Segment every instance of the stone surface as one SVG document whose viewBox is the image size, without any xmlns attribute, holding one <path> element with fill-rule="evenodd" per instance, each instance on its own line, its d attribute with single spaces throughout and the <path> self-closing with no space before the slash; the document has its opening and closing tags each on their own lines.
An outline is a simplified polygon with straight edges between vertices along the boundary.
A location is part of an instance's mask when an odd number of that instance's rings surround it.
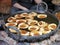
<svg viewBox="0 0 60 45">
<path fill-rule="evenodd" d="M 17 42 L 11 38 L 9 37 L 8 36 L 6 32 L 2 31 L 0 31 L 0 40 L 2 40 L 6 42 L 10 45 L 17 45 Z"/>
</svg>

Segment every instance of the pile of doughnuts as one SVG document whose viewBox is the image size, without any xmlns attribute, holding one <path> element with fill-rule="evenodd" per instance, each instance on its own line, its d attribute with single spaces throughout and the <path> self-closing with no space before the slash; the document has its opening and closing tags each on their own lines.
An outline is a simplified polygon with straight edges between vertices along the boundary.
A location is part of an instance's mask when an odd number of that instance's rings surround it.
<svg viewBox="0 0 60 45">
<path fill-rule="evenodd" d="M 14 26 L 18 28 L 16 29 L 20 29 L 19 30 L 21 34 L 21 35 L 26 36 L 37 36 L 49 33 L 57 28 L 57 25 L 54 23 L 50 23 L 50 24 L 42 20 L 42 21 L 35 20 L 34 18 L 36 17 L 42 19 L 47 18 L 47 15 L 45 14 L 37 14 L 36 12 L 33 12 L 29 13 L 25 13 L 17 14 L 12 17 L 10 17 L 7 19 L 7 23 L 5 25 L 6 27 L 10 26 Z M 15 33 L 17 32 L 15 30 L 10 28 L 10 30 L 9 28 L 10 32 Z"/>
</svg>

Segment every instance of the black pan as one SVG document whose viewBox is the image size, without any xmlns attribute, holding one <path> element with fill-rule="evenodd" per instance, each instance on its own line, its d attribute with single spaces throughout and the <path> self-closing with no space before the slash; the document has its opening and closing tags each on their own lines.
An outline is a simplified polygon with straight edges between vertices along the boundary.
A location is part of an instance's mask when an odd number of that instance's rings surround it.
<svg viewBox="0 0 60 45">
<path fill-rule="evenodd" d="M 36 36 L 24 36 L 20 35 L 20 36 L 12 33 L 7 29 L 10 29 L 5 27 L 5 31 L 8 33 L 9 37 L 10 37 L 16 40 L 16 41 L 25 42 L 36 42 L 41 41 L 48 38 L 57 32 L 59 29 L 60 24 L 58 23 L 60 23 L 56 17 L 50 13 L 48 12 L 43 13 L 46 14 L 47 14 L 47 18 L 43 19 L 39 19 L 35 17 L 36 20 L 41 21 L 42 20 L 48 23 L 53 23 L 57 24 L 58 27 L 53 31 L 52 31 L 49 33 L 44 35 Z M 6 23 L 8 18 L 15 15 L 16 14 L 18 14 L 26 12 L 29 13 L 34 11 L 21 11 L 19 12 L 18 12 L 13 15 L 9 15 L 5 17 L 4 18 L 5 23 Z M 35 11 L 33 12 L 39 13 L 41 12 Z M 18 33 L 18 32 L 17 31 L 17 33 Z"/>
</svg>

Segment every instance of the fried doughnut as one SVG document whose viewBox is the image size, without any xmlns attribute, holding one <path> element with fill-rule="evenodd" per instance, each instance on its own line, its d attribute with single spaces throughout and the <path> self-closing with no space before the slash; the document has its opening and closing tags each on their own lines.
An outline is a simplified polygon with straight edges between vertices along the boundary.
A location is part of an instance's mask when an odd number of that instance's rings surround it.
<svg viewBox="0 0 60 45">
<path fill-rule="evenodd" d="M 47 30 L 43 28 L 40 28 L 39 32 L 41 33 L 39 34 L 46 34 L 51 32 L 51 30 Z"/>
<path fill-rule="evenodd" d="M 51 24 L 49 24 L 48 27 L 49 29 L 54 30 L 57 28 L 57 25 L 53 23 Z"/>
<path fill-rule="evenodd" d="M 38 23 L 38 21 L 34 20 L 32 20 L 28 22 L 28 25 L 37 25 Z"/>
<path fill-rule="evenodd" d="M 19 19 L 21 20 L 16 20 L 17 25 L 18 24 L 22 23 L 26 23 L 26 20 L 24 19 Z"/>
<path fill-rule="evenodd" d="M 51 32 L 51 30 L 47 31 L 46 31 L 45 30 L 41 33 L 46 34 Z"/>
<path fill-rule="evenodd" d="M 24 17 L 20 15 L 22 14 L 17 14 L 14 16 L 16 19 L 20 19 Z"/>
<path fill-rule="evenodd" d="M 42 21 L 41 21 L 37 24 L 39 25 L 37 26 L 44 27 L 48 25 L 46 22 Z"/>
<path fill-rule="evenodd" d="M 16 18 L 12 17 L 10 17 L 10 19 L 9 17 L 7 21 L 10 22 L 16 22 Z"/>
<path fill-rule="evenodd" d="M 34 17 L 30 16 L 26 16 L 25 19 L 34 19 Z"/>
<path fill-rule="evenodd" d="M 16 26 L 18 24 L 16 23 L 6 23 L 5 25 L 6 27 L 11 26 Z"/>
<path fill-rule="evenodd" d="M 46 14 L 38 14 L 37 17 L 41 19 L 44 18 L 48 17 L 47 16 Z"/>
<path fill-rule="evenodd" d="M 10 28 L 9 31 L 13 33 L 17 33 L 16 30 Z"/>
<path fill-rule="evenodd" d="M 29 26 L 28 30 L 33 31 L 34 30 L 38 30 L 39 28 L 40 27 L 33 25 L 35 26 Z"/>
<path fill-rule="evenodd" d="M 28 28 L 28 25 L 24 23 L 20 23 L 18 26 L 18 28 L 24 29 Z"/>
<path fill-rule="evenodd" d="M 17 31 L 13 29 L 9 28 L 9 31 L 13 33 L 17 33 Z M 18 30 L 20 31 L 19 28 Z"/>
<path fill-rule="evenodd" d="M 29 32 L 25 30 L 20 30 L 21 35 L 28 36 L 29 34 Z"/>
<path fill-rule="evenodd" d="M 22 13 L 21 16 L 25 17 L 29 16 L 28 13 Z"/>
<path fill-rule="evenodd" d="M 30 32 L 30 36 L 39 36 L 39 34 L 40 36 L 39 31 L 33 30 L 34 31 Z"/>
<path fill-rule="evenodd" d="M 36 14 L 38 13 L 32 12 L 28 14 L 33 17 L 38 15 Z"/>
</svg>

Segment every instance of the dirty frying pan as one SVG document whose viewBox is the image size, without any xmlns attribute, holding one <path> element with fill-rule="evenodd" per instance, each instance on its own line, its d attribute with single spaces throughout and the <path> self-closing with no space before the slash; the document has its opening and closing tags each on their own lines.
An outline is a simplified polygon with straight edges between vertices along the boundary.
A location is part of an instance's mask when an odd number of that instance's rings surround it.
<svg viewBox="0 0 60 45">
<path fill-rule="evenodd" d="M 54 31 L 52 31 L 50 33 L 47 34 L 44 34 L 44 35 L 39 35 L 39 36 L 22 36 L 19 32 L 19 30 L 16 27 L 6 27 L 4 26 L 5 31 L 8 33 L 9 37 L 13 38 L 14 40 L 16 40 L 16 41 L 20 41 L 20 42 L 38 42 L 38 41 L 41 41 L 48 38 L 57 32 L 59 29 L 60 24 L 59 24 L 60 22 L 58 21 L 58 19 L 56 18 L 56 16 L 52 15 L 51 13 L 47 12 L 44 13 L 45 14 L 47 15 L 47 18 L 44 19 L 40 19 L 36 17 L 34 19 L 39 21 L 44 21 L 48 23 L 55 23 L 57 25 L 57 28 Z M 7 20 L 9 17 L 16 15 L 16 14 L 21 14 L 21 13 L 30 13 L 30 12 L 35 12 L 39 14 L 41 14 L 39 11 L 20 11 L 20 12 L 17 12 L 14 15 L 8 15 L 8 16 L 5 16 L 3 17 L 4 18 L 4 22 L 7 23 Z M 17 34 L 12 33 L 9 31 L 9 28 L 13 28 L 13 29 L 16 29 Z M 43 14 L 43 13 L 42 13 Z"/>
</svg>

